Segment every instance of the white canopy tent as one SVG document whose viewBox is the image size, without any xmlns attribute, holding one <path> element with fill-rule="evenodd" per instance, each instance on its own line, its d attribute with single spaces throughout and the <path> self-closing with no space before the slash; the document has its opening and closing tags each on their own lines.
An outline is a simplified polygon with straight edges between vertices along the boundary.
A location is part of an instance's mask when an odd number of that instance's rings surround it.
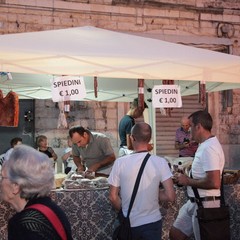
<svg viewBox="0 0 240 240">
<path fill-rule="evenodd" d="M 11 73 L 13 80 L 9 80 L 7 76 L 0 76 L 0 89 L 6 94 L 11 90 L 17 93 L 20 99 L 51 99 L 51 82 L 54 77 L 53 75 L 34 74 L 16 73 Z M 138 85 L 138 79 L 121 78 L 123 79 L 109 78 L 98 77 L 98 95 L 96 99 L 94 92 L 94 81 L 93 77 L 84 77 L 87 94 L 85 98 L 80 100 L 105 101 L 109 101 L 130 102 L 133 98 L 137 97 L 138 91 L 137 87 Z M 175 85 L 176 84 L 181 86 L 181 95 L 184 96 L 198 94 L 199 90 L 199 86 L 197 81 L 175 81 Z M 230 83 L 210 82 L 206 82 L 206 88 L 208 92 L 219 91 L 229 89 L 240 88 L 240 83 Z M 144 85 L 145 95 L 145 99 L 151 98 L 151 92 L 148 91 L 148 89 L 152 89 L 154 85 L 161 85 L 163 81 L 159 80 L 146 80 Z"/>
<path fill-rule="evenodd" d="M 0 76 L 0 88 L 5 94 L 10 90 L 16 91 L 20 98 L 31 98 L 42 99 L 51 98 L 50 80 L 55 76 L 64 75 L 84 76 L 87 93 L 85 100 L 112 101 L 128 101 L 137 96 L 137 79 L 145 79 L 145 91 L 155 85 L 161 85 L 161 79 L 177 80 L 174 83 L 180 85 L 182 95 L 190 95 L 198 93 L 198 81 L 206 81 L 206 88 L 209 92 L 236 88 L 240 88 L 240 57 L 167 42 L 159 40 L 106 30 L 93 27 L 81 27 L 75 28 L 37 32 L 2 35 L 0 37 L 0 72 L 11 72 L 13 79 L 8 81 L 6 76 Z M 93 79 L 94 75 L 98 77 L 98 97 L 95 99 Z"/>
</svg>

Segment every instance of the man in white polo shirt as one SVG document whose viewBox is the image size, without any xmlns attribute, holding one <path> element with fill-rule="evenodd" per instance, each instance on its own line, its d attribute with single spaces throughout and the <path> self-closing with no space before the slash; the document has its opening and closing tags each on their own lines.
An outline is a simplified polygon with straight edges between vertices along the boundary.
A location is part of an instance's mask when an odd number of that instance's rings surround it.
<svg viewBox="0 0 240 240">
<path fill-rule="evenodd" d="M 205 111 L 197 111 L 190 115 L 189 117 L 191 125 L 192 136 L 195 141 L 199 143 L 199 146 L 195 154 L 192 166 L 192 178 L 178 172 L 174 177 L 177 184 L 187 186 L 187 191 L 189 199 L 180 210 L 179 214 L 170 231 L 170 240 L 182 240 L 187 239 L 194 233 L 195 240 L 200 240 L 198 220 L 196 217 L 196 211 L 198 207 L 195 198 L 192 187 L 196 187 L 202 200 L 204 208 L 211 207 L 220 207 L 220 198 L 221 176 L 224 167 L 225 161 L 223 150 L 217 138 L 211 134 L 211 132 L 213 121 L 211 115 Z"/>
</svg>

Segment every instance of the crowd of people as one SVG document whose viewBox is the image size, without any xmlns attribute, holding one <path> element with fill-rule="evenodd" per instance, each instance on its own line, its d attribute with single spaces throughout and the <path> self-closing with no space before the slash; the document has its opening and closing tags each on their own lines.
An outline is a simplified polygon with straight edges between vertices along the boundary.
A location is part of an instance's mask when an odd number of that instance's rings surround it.
<svg viewBox="0 0 240 240">
<path fill-rule="evenodd" d="M 188 200 L 181 209 L 170 231 L 169 236 L 171 240 L 180 240 L 187 239 L 193 235 L 196 240 L 200 239 L 199 228 L 196 213 L 198 207 L 191 187 L 196 187 L 199 191 L 200 196 L 203 200 L 204 207 L 218 207 L 220 203 L 220 190 L 221 176 L 225 161 L 222 148 L 216 136 L 211 133 L 213 122 L 211 115 L 206 111 L 197 111 L 186 117 L 182 117 L 181 126 L 176 132 L 175 146 L 179 151 L 179 157 L 189 156 L 194 157 L 191 170 L 191 176 L 177 172 L 173 174 L 166 159 L 153 154 L 151 154 L 145 166 L 130 216 L 132 239 L 155 240 L 161 239 L 162 231 L 162 216 L 159 205 L 160 202 L 172 202 L 176 199 L 174 184 L 180 184 L 187 187 Z M 47 136 L 41 135 L 36 139 L 37 149 L 23 145 L 21 138 L 11 144 L 11 152 L 3 163 L 1 173 L 1 196 L 3 200 L 11 204 L 17 212 L 10 220 L 8 224 L 8 240 L 23 239 L 61 239 L 61 232 L 52 225 L 47 213 L 42 212 L 43 207 L 54 213 L 60 224 L 65 239 L 72 239 L 71 228 L 66 215 L 50 198 L 49 194 L 54 184 L 54 172 L 51 164 L 57 160 L 57 155 L 52 148 L 48 146 Z M 140 109 L 136 100 L 131 104 L 130 109 L 120 122 L 119 128 L 120 144 L 119 156 L 116 157 L 109 138 L 105 134 L 93 132 L 81 126 L 75 126 L 69 129 L 68 146 L 62 157 L 66 174 L 70 171 L 93 173 L 97 172 L 109 175 L 108 180 L 110 186 L 109 193 L 110 202 L 117 212 L 122 211 L 126 217 L 137 174 L 145 156 L 152 150 L 149 146 L 152 136 L 152 129 L 150 125 L 144 122 L 135 123 L 135 118 L 141 117 L 146 106 Z M 36 209 L 36 205 L 41 205 L 41 209 Z"/>
</svg>

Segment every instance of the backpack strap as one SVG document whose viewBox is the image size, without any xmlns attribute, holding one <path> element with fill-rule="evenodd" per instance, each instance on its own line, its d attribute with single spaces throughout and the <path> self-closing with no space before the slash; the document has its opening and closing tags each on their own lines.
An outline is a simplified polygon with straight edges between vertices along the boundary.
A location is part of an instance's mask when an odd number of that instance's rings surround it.
<svg viewBox="0 0 240 240">
<path fill-rule="evenodd" d="M 34 204 L 30 206 L 25 209 L 35 209 L 42 213 L 51 223 L 62 240 L 67 240 L 67 238 L 65 230 L 61 222 L 57 216 L 53 211 L 53 210 L 46 206 L 42 204 Z"/>
<path fill-rule="evenodd" d="M 140 167 L 140 169 L 137 176 L 133 191 L 130 202 L 128 210 L 127 217 L 131 216 L 130 215 L 131 210 L 137 193 L 139 185 L 143 171 L 147 162 L 151 155 L 152 154 L 147 153 Z"/>
</svg>

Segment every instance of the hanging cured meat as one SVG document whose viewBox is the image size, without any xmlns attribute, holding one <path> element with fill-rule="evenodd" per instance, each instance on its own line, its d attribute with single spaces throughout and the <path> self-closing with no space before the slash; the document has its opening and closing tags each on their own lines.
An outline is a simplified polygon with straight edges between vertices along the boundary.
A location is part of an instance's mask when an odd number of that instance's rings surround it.
<svg viewBox="0 0 240 240">
<path fill-rule="evenodd" d="M 98 83 L 97 78 L 98 77 L 94 76 L 94 90 L 95 98 L 99 97 L 98 96 Z"/>
<path fill-rule="evenodd" d="M 0 126 L 11 127 L 16 127 L 18 126 L 19 118 L 19 102 L 18 95 L 14 92 L 10 91 L 4 98 L 2 91 L 0 89 Z"/>
<path fill-rule="evenodd" d="M 65 102 L 69 103 L 69 107 L 70 105 L 70 101 L 67 101 L 63 102 L 59 102 L 58 105 L 60 111 L 59 115 L 57 128 L 61 128 L 65 129 L 68 128 L 68 124 L 66 119 L 66 115 L 64 114 L 68 114 L 69 111 L 69 109 L 67 109 L 68 111 L 65 111 L 65 106 L 68 106 L 64 104 L 66 103 Z"/>
<path fill-rule="evenodd" d="M 162 84 L 165 85 L 174 85 L 174 80 L 162 80 Z M 166 115 L 171 117 L 171 112 L 173 108 L 165 108 Z"/>
<path fill-rule="evenodd" d="M 138 106 L 140 109 L 144 109 L 145 106 L 144 101 L 144 79 L 138 79 Z"/>
<path fill-rule="evenodd" d="M 204 110 L 206 107 L 206 86 L 205 81 L 201 81 L 200 83 L 199 81 L 199 103 L 201 103 L 203 107 Z"/>
</svg>

